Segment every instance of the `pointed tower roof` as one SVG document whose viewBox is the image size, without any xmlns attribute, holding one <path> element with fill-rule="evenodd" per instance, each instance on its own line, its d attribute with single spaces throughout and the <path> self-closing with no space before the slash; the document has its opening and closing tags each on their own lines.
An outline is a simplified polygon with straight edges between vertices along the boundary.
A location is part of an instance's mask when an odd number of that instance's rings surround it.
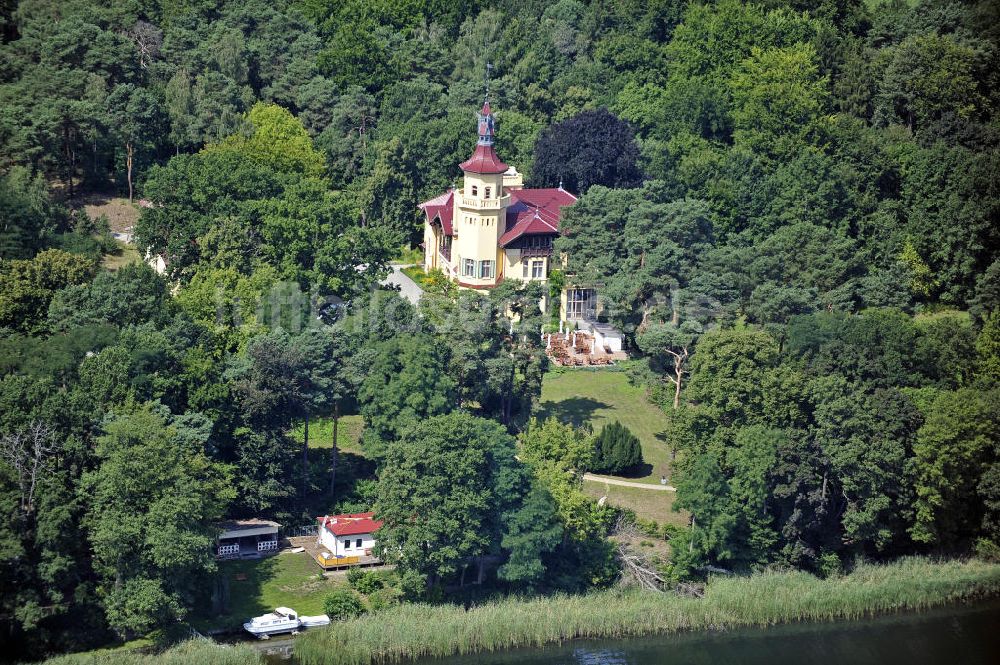
<svg viewBox="0 0 1000 665">
<path fill-rule="evenodd" d="M 494 150 L 495 122 L 488 100 L 486 100 L 478 116 L 478 138 L 477 145 L 471 157 L 460 165 L 463 171 L 471 173 L 484 174 L 502 174 L 508 170 L 509 166 L 501 161 Z"/>
</svg>

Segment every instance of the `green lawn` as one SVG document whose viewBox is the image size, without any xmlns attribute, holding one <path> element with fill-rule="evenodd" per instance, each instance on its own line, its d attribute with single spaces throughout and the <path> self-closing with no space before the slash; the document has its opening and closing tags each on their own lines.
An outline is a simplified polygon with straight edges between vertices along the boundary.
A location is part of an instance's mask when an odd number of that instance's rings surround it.
<svg viewBox="0 0 1000 665">
<path fill-rule="evenodd" d="M 424 259 L 424 253 L 422 248 L 418 247 L 412 248 L 405 246 L 399 248 L 398 252 L 391 262 L 397 264 L 409 265 L 416 264 L 422 264 Z"/>
<path fill-rule="evenodd" d="M 672 506 L 676 496 L 675 492 L 657 491 L 631 487 L 625 487 L 605 484 L 599 481 L 585 480 L 583 484 L 583 489 L 588 495 L 598 498 L 607 495 L 609 504 L 634 511 L 638 517 L 662 524 L 669 523 L 681 526 L 687 526 L 689 515 L 685 512 L 673 512 Z"/>
<path fill-rule="evenodd" d="M 198 629 L 225 628 L 238 629 L 247 618 L 260 615 L 279 606 L 289 606 L 304 615 L 323 614 L 324 599 L 337 587 L 347 583 L 342 580 L 334 580 L 320 576 L 321 570 L 316 563 L 308 554 L 304 553 L 284 553 L 262 559 L 219 562 L 220 575 L 224 575 L 229 585 L 229 611 L 220 617 L 198 616 L 192 621 Z"/>
<path fill-rule="evenodd" d="M 661 475 L 669 475 L 670 453 L 661 438 L 667 423 L 665 414 L 655 405 L 647 400 L 643 389 L 629 384 L 625 373 L 612 370 L 581 369 L 568 369 L 560 373 L 549 373 L 544 376 L 540 403 L 536 414 L 538 418 L 555 417 L 559 420 L 579 426 L 589 422 L 596 433 L 607 422 L 617 420 L 627 427 L 640 439 L 645 463 L 641 470 L 629 479 L 658 485 Z"/>
<path fill-rule="evenodd" d="M 411 278 L 416 284 L 422 288 L 424 288 L 428 280 L 428 273 L 424 271 L 423 267 L 420 265 L 412 265 L 402 268 L 402 272 Z"/>
<path fill-rule="evenodd" d="M 361 454 L 360 440 L 363 429 L 363 420 L 361 415 L 344 415 L 339 418 L 337 438 L 339 451 Z M 310 421 L 309 444 L 310 449 L 331 449 L 333 418 L 315 418 Z M 303 436 L 303 425 L 300 421 L 290 434 L 295 442 L 301 444 Z"/>
<path fill-rule="evenodd" d="M 421 290 L 428 292 L 439 294 L 449 294 L 454 295 L 456 287 L 455 284 L 448 279 L 440 269 L 434 269 L 429 272 L 425 272 L 422 265 L 415 265 L 402 268 L 402 272 L 411 278 Z"/>
<path fill-rule="evenodd" d="M 120 241 L 116 241 L 120 250 L 115 254 L 107 254 L 103 256 L 101 264 L 103 268 L 113 272 L 124 266 L 141 261 L 141 257 L 138 251 L 135 247 L 125 244 Z"/>
</svg>

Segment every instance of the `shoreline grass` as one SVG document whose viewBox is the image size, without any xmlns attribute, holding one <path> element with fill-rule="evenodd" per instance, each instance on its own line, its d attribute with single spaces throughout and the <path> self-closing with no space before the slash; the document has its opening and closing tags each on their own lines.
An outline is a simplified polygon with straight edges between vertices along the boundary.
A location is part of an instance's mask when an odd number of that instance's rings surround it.
<svg viewBox="0 0 1000 665">
<path fill-rule="evenodd" d="M 977 560 L 936 562 L 919 558 L 910 558 L 886 565 L 863 564 L 848 576 L 823 580 L 803 572 L 767 572 L 743 578 L 715 578 L 708 584 L 704 598 L 696 599 L 632 591 L 610 590 L 583 595 L 495 601 L 468 611 L 456 606 L 404 605 L 385 612 L 337 623 L 326 629 L 308 632 L 296 641 L 295 655 L 301 665 L 364 665 L 405 662 L 421 658 L 453 656 L 562 643 L 574 639 L 622 638 L 690 631 L 760 627 L 807 621 L 851 620 L 909 610 L 923 610 L 953 602 L 999 596 L 1000 592 L 1000 565 Z"/>
<path fill-rule="evenodd" d="M 48 659 L 41 665 L 265 665 L 265 661 L 261 653 L 249 644 L 231 645 L 221 645 L 207 639 L 192 639 L 161 652 L 129 651 L 98 651 L 60 656 Z"/>
</svg>

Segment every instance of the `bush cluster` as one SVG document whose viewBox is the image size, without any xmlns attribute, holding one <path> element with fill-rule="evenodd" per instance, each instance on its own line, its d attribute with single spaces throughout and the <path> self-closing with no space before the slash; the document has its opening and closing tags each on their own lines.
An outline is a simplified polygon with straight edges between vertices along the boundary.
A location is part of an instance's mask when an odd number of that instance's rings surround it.
<svg viewBox="0 0 1000 665">
<path fill-rule="evenodd" d="M 615 474 L 634 469 L 643 462 L 641 447 L 639 440 L 631 431 L 619 422 L 615 421 L 604 426 L 595 440 L 594 472 Z"/>
</svg>

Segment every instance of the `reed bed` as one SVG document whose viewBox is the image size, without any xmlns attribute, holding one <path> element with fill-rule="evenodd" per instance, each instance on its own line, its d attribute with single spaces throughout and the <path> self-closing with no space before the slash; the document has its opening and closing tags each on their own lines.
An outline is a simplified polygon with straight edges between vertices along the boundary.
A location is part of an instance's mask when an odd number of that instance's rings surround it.
<svg viewBox="0 0 1000 665">
<path fill-rule="evenodd" d="M 717 578 L 709 582 L 702 600 L 636 591 L 613 590 L 575 596 L 567 595 L 530 599 L 509 599 L 488 603 L 468 611 L 456 606 L 404 605 L 382 613 L 336 623 L 327 629 L 310 631 L 296 640 L 295 653 L 301 665 L 378 665 L 403 662 L 424 657 L 440 657 L 559 643 L 578 638 L 618 638 L 684 631 L 769 626 L 783 623 L 859 618 L 908 610 L 919 610 L 959 601 L 1000 595 L 1000 565 L 975 560 L 938 562 L 910 557 L 888 565 L 863 565 L 847 576 L 823 580 L 802 572 L 764 573 L 742 578 Z"/>
<path fill-rule="evenodd" d="M 265 661 L 259 652 L 249 645 L 221 645 L 205 639 L 193 639 L 161 652 L 153 653 L 145 653 L 118 649 L 65 655 L 46 660 L 43 665 L 265 665 Z"/>
</svg>

